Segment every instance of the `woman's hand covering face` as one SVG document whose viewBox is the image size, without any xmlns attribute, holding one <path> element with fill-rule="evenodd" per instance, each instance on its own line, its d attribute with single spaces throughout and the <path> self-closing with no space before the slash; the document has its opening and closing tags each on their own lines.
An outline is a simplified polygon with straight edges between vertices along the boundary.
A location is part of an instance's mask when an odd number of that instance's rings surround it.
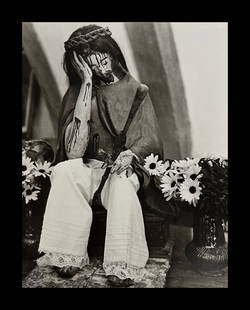
<svg viewBox="0 0 250 310">
<path fill-rule="evenodd" d="M 77 55 L 75 51 L 73 51 L 73 58 L 71 61 L 72 64 L 76 71 L 76 72 L 82 81 L 87 82 L 91 82 L 92 80 L 92 72 L 88 65 L 82 57 L 81 55 Z"/>
</svg>

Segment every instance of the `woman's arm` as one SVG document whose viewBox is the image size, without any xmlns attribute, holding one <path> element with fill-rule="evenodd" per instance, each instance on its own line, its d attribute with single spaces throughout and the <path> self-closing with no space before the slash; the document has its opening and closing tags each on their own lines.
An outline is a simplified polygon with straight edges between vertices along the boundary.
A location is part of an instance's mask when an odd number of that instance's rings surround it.
<svg viewBox="0 0 250 310">
<path fill-rule="evenodd" d="M 91 104 L 92 84 L 88 82 L 89 83 L 83 83 L 81 87 L 75 108 L 72 122 L 68 126 L 65 133 L 65 146 L 68 159 L 79 158 L 83 156 L 87 147 L 89 136 L 89 124 L 91 109 Z"/>
<path fill-rule="evenodd" d="M 71 61 L 77 72 L 82 80 L 82 83 L 76 104 L 72 121 L 68 126 L 65 133 L 65 148 L 66 154 L 69 159 L 78 158 L 83 156 L 87 147 L 89 136 L 89 123 L 91 111 L 92 82 L 92 73 L 90 69 L 84 60 L 79 55 L 78 58 L 74 52 L 74 61 Z"/>
</svg>

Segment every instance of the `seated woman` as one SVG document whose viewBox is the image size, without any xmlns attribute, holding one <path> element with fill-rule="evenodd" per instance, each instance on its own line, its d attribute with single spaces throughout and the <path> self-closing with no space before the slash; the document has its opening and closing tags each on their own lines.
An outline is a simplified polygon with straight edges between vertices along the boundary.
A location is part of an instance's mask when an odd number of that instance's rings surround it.
<svg viewBox="0 0 250 310">
<path fill-rule="evenodd" d="M 92 219 L 92 204 L 99 201 L 107 211 L 107 217 L 103 268 L 111 285 L 130 286 L 141 277 L 149 256 L 145 233 L 142 210 L 137 194 L 138 189 L 144 186 L 147 175 L 142 165 L 142 159 L 152 152 L 161 155 L 162 151 L 162 145 L 159 139 L 157 122 L 151 101 L 143 86 L 132 77 L 128 71 L 125 60 L 119 47 L 112 37 L 108 28 L 104 28 L 94 25 L 90 25 L 76 29 L 65 44 L 64 67 L 69 79 L 69 87 L 63 99 L 62 108 L 59 121 L 58 144 L 55 165 L 51 178 L 51 188 L 44 217 L 39 249 L 44 255 L 37 260 L 38 264 L 55 266 L 60 275 L 66 277 L 72 276 L 89 262 L 87 249 Z M 100 196 L 97 195 L 97 188 Z"/>
</svg>

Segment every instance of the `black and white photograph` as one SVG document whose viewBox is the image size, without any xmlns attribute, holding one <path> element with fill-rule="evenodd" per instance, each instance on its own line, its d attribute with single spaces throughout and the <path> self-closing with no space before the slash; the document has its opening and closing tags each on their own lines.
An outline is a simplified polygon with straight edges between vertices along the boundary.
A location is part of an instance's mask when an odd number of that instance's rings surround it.
<svg viewBox="0 0 250 310">
<path fill-rule="evenodd" d="M 21 22 L 22 100 L 22 288 L 228 288 L 228 22 L 39 22 L 26 22 Z"/>
</svg>

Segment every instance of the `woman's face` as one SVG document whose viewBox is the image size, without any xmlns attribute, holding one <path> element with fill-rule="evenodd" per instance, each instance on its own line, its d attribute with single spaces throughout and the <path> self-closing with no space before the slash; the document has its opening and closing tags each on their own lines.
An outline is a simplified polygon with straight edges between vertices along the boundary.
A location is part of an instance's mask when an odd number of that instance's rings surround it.
<svg viewBox="0 0 250 310">
<path fill-rule="evenodd" d="M 114 79 L 112 69 L 112 60 L 111 56 L 106 53 L 95 52 L 90 55 L 85 58 L 85 59 L 92 71 L 95 76 L 101 80 L 106 83 L 110 83 L 114 81 Z"/>
</svg>

